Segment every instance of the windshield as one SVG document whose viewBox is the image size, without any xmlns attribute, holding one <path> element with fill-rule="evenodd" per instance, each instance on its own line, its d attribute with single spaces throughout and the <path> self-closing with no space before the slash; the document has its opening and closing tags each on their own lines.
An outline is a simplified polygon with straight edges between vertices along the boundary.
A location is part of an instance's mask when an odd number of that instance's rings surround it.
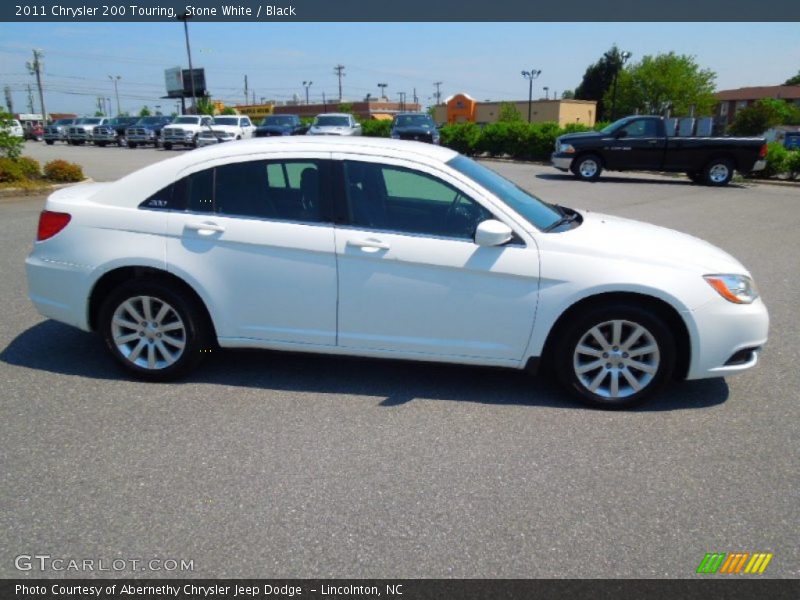
<svg viewBox="0 0 800 600">
<path fill-rule="evenodd" d="M 72 124 L 74 120 L 72 119 L 59 119 L 52 124 L 55 125 L 65 125 Z"/>
<path fill-rule="evenodd" d="M 236 126 L 239 124 L 239 117 L 215 117 L 214 122 L 215 125 L 219 125 Z"/>
<path fill-rule="evenodd" d="M 155 116 L 151 117 L 145 117 L 138 120 L 137 123 L 139 125 L 145 125 L 158 124 L 166 122 L 169 119 L 162 116 Z"/>
<path fill-rule="evenodd" d="M 395 126 L 400 127 L 423 126 L 432 127 L 432 121 L 428 115 L 404 115 L 396 117 Z"/>
<path fill-rule="evenodd" d="M 562 216 L 556 208 L 538 199 L 490 169 L 466 157 L 460 155 L 446 163 L 451 167 L 470 178 L 490 192 L 539 229 L 543 230 L 560 220 Z"/>
<path fill-rule="evenodd" d="M 198 117 L 190 117 L 185 116 L 181 117 L 177 117 L 173 122 L 175 124 L 198 124 L 199 122 Z"/>
<path fill-rule="evenodd" d="M 624 117 L 612 123 L 599 131 L 604 134 L 609 134 L 614 132 L 617 128 L 624 126 L 628 122 L 635 117 Z"/>
<path fill-rule="evenodd" d="M 78 120 L 77 124 L 98 124 L 102 121 L 101 120 L 100 118 L 82 118 Z"/>
<path fill-rule="evenodd" d="M 316 118 L 315 125 L 318 126 L 329 126 L 348 127 L 350 124 L 349 118 L 345 116 L 320 116 Z"/>
<path fill-rule="evenodd" d="M 261 125 L 266 126 L 291 126 L 295 122 L 292 117 L 282 116 L 271 116 L 263 118 Z"/>
</svg>

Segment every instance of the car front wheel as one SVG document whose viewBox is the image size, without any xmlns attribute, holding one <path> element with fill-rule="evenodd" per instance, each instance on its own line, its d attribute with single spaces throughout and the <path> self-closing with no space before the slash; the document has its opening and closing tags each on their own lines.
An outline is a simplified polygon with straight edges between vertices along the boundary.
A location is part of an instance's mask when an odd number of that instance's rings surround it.
<svg viewBox="0 0 800 600">
<path fill-rule="evenodd" d="M 209 347 L 209 336 L 210 328 L 196 299 L 156 280 L 134 280 L 119 287 L 108 297 L 101 309 L 99 320 L 102 335 L 112 355 L 122 367 L 137 378 L 153 381 L 165 381 L 180 377 L 197 365 Z"/>
<path fill-rule="evenodd" d="M 634 305 L 619 304 L 612 306 L 594 309 L 583 316 L 573 320 L 561 340 L 556 357 L 557 374 L 562 383 L 584 403 L 595 408 L 616 409 L 633 407 L 643 402 L 667 381 L 674 369 L 676 349 L 673 335 L 660 317 L 642 307 Z"/>
<path fill-rule="evenodd" d="M 602 160 L 597 156 L 589 154 L 579 157 L 575 160 L 574 160 L 571 168 L 574 175 L 579 179 L 585 181 L 595 181 L 599 178 L 602 171 Z"/>
</svg>

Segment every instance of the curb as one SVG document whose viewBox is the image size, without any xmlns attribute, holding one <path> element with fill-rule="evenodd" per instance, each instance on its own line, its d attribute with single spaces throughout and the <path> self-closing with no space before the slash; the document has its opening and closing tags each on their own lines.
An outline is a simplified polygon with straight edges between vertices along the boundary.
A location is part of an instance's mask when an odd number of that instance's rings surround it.
<svg viewBox="0 0 800 600">
<path fill-rule="evenodd" d="M 87 178 L 79 182 L 61 183 L 44 185 L 40 187 L 30 188 L 6 188 L 0 189 L 0 201 L 3 201 L 10 197 L 14 198 L 47 194 L 57 190 L 75 185 L 94 182 L 93 178 Z"/>
</svg>

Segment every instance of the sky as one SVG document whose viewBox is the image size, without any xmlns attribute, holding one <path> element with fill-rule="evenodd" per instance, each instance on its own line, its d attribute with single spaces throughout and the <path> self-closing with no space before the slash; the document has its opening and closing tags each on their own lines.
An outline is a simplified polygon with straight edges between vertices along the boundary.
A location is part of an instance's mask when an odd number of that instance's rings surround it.
<svg viewBox="0 0 800 600">
<path fill-rule="evenodd" d="M 527 100 L 528 86 L 520 71 L 534 69 L 542 71 L 534 86 L 534 99 L 560 92 L 577 87 L 587 66 L 596 61 L 614 44 L 633 53 L 633 63 L 645 55 L 671 51 L 694 56 L 701 66 L 717 72 L 717 89 L 780 84 L 800 70 L 800 36 L 796 23 L 217 23 L 189 22 L 193 67 L 204 67 L 211 96 L 228 104 L 244 103 L 244 75 L 258 99 L 291 100 L 294 94 L 304 99 L 303 81 L 311 81 L 310 102 L 321 102 L 323 91 L 329 99 L 338 97 L 338 82 L 333 66 L 344 64 L 343 93 L 345 100 L 361 100 L 368 94 L 379 96 L 378 83 L 388 83 L 387 95 L 396 101 L 402 91 L 410 102 L 415 89 L 420 102 L 426 106 L 434 103 L 435 81 L 441 81 L 442 98 L 462 91 L 479 100 Z M 172 113 L 175 102 L 158 98 L 165 94 L 164 69 L 176 66 L 188 67 L 182 22 L 166 23 L 0 23 L 0 87 L 11 86 L 15 112 L 27 112 L 27 83 L 33 88 L 36 112 L 40 111 L 34 77 L 25 69 L 35 47 L 44 51 L 45 100 L 48 112 L 94 113 L 98 95 L 111 99 L 116 110 L 114 87 L 108 75 L 118 77 L 121 110 L 135 113 L 144 105 Z"/>
</svg>

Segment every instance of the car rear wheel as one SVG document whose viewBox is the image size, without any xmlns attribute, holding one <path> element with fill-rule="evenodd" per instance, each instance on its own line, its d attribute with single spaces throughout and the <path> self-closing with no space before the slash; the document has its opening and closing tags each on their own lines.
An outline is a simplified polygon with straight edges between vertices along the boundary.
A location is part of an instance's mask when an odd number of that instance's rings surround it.
<svg viewBox="0 0 800 600">
<path fill-rule="evenodd" d="M 172 144 L 171 142 L 164 142 L 163 144 L 163 148 L 166 150 L 171 150 L 173 145 Z"/>
<path fill-rule="evenodd" d="M 128 141 L 127 146 L 130 149 L 134 149 L 136 148 L 138 144 L 135 142 Z"/>
<path fill-rule="evenodd" d="M 54 144 L 54 140 L 45 140 L 45 143 L 48 145 L 52 145 Z"/>
<path fill-rule="evenodd" d="M 156 280 L 142 280 L 125 283 L 111 293 L 102 306 L 99 317 L 100 329 L 106 344 L 115 360 L 128 372 L 138 378 L 153 381 L 165 381 L 180 377 L 197 365 L 210 346 L 210 329 L 204 311 L 196 299 Z"/>
<path fill-rule="evenodd" d="M 664 384 L 672 374 L 675 363 L 675 340 L 669 329 L 659 316 L 637 305 L 617 304 L 610 306 L 593 309 L 584 316 L 574 319 L 562 337 L 556 352 L 556 369 L 560 381 L 584 403 L 594 408 L 613 409 L 630 408 L 643 402 Z"/>
<path fill-rule="evenodd" d="M 723 186 L 729 183 L 734 173 L 734 167 L 731 161 L 727 159 L 712 159 L 705 168 L 703 172 L 703 178 L 706 184 L 712 186 Z"/>
<path fill-rule="evenodd" d="M 602 161 L 598 156 L 589 154 L 581 156 L 574 160 L 571 168 L 574 175 L 579 179 L 585 181 L 595 181 L 599 178 L 602 171 Z"/>
</svg>

